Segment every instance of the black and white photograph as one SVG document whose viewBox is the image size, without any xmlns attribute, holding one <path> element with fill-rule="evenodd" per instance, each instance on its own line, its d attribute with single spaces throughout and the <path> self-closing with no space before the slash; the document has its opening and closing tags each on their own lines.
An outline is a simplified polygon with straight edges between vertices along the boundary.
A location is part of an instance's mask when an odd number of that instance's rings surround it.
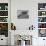
<svg viewBox="0 0 46 46">
<path fill-rule="evenodd" d="M 29 13 L 28 15 L 29 11 L 27 10 L 17 10 L 17 18 L 20 19 L 29 19 Z"/>
</svg>

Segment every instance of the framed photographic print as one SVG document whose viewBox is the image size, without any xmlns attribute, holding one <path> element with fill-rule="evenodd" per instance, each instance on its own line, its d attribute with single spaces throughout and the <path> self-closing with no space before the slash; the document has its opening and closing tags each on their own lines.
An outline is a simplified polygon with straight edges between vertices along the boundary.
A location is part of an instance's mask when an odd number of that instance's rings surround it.
<svg viewBox="0 0 46 46">
<path fill-rule="evenodd" d="M 29 15 L 28 12 L 30 11 L 26 10 L 17 10 L 17 18 L 20 19 L 29 19 Z"/>
</svg>

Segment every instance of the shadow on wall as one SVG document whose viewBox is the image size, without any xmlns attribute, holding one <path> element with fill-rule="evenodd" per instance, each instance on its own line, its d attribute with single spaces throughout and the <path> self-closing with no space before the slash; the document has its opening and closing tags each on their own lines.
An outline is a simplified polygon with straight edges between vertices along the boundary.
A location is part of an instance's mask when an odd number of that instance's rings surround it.
<svg viewBox="0 0 46 46">
<path fill-rule="evenodd" d="M 16 26 L 12 23 L 11 24 L 11 30 L 16 30 Z"/>
</svg>

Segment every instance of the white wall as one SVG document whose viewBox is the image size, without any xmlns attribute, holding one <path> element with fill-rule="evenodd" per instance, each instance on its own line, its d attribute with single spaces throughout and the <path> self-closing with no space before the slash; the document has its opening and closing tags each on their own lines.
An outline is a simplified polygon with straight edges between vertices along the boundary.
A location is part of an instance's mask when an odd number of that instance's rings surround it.
<svg viewBox="0 0 46 46">
<path fill-rule="evenodd" d="M 33 24 L 35 26 L 35 30 L 34 30 L 36 32 L 36 34 L 33 33 L 34 35 L 33 36 L 37 36 L 36 38 L 35 37 L 33 38 L 33 46 L 38 46 L 38 43 L 41 44 L 41 43 L 43 44 L 43 40 L 41 40 L 42 38 L 38 38 L 38 30 L 37 30 L 37 27 L 38 27 L 38 18 L 37 17 L 38 17 L 38 3 L 45 3 L 46 2 L 46 0 L 11 0 L 11 22 L 13 22 L 16 26 L 17 30 L 16 30 L 17 32 L 21 32 L 19 30 L 23 30 L 23 33 L 25 31 L 25 33 L 27 32 L 25 30 L 27 30 L 29 26 Z M 29 19 L 22 19 L 21 21 L 20 19 L 17 19 L 17 10 L 29 10 Z M 37 39 L 37 40 L 36 40 Z M 40 46 L 40 45 L 39 46 Z"/>
<path fill-rule="evenodd" d="M 38 7 L 38 3 L 42 2 L 41 3 L 43 2 L 44 4 L 46 0 L 41 1 L 43 0 L 11 0 L 11 14 L 12 18 L 11 16 L 11 22 L 13 22 L 16 26 L 17 30 L 26 30 L 29 26 L 33 24 L 36 28 L 34 29 L 37 29 L 38 25 L 37 26 L 38 20 L 37 16 L 38 14 L 38 10 L 37 12 Z M 29 19 L 17 19 L 17 10 L 29 10 Z"/>
<path fill-rule="evenodd" d="M 22 33 L 23 32 L 25 31 L 25 33 L 28 33 L 24 30 L 27 30 L 29 27 L 30 26 L 33 24 L 35 26 L 35 30 L 36 34 L 35 36 L 37 36 L 37 31 L 38 33 L 37 28 L 37 7 L 38 9 L 37 4 L 37 0 L 32 1 L 34 0 L 11 0 L 11 21 L 12 19 L 11 23 L 12 21 L 16 26 L 17 29 L 16 32 L 20 32 L 20 29 Z M 22 20 L 18 19 L 17 18 L 17 10 L 29 10 L 29 19 L 20 19 Z M 23 31 L 22 32 L 22 30 L 23 30 Z"/>
<path fill-rule="evenodd" d="M 37 12 L 36 9 L 38 8 L 36 6 L 38 5 L 36 4 L 37 2 L 36 3 L 30 0 L 15 0 L 15 1 L 12 1 L 13 4 L 11 4 L 12 6 L 11 6 L 12 11 L 11 11 L 11 15 L 13 16 L 11 18 L 13 23 L 14 22 L 16 26 L 17 30 L 27 30 L 29 28 L 29 26 L 31 26 L 32 24 L 35 25 L 36 28 L 36 24 L 34 24 L 36 22 L 37 23 L 37 16 L 36 16 L 37 14 L 36 12 Z M 17 10 L 29 10 L 29 19 L 17 19 Z M 15 2 L 14 4 L 13 2 Z M 33 3 L 32 2 L 33 2 Z M 35 19 L 36 18 L 36 19 Z M 36 21 L 35 21 L 36 20 Z"/>
</svg>

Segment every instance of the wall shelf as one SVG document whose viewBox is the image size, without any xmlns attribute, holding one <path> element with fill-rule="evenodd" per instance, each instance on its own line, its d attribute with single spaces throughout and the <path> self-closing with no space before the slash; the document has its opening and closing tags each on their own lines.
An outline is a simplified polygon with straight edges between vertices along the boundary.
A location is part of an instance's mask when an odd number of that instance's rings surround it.
<svg viewBox="0 0 46 46">
<path fill-rule="evenodd" d="M 9 17 L 7 16 L 0 16 L 1 17 Z"/>
<path fill-rule="evenodd" d="M 37 22 L 40 23 L 46 23 L 46 22 Z"/>
<path fill-rule="evenodd" d="M 40 17 L 46 17 L 46 15 L 42 16 L 37 16 Z"/>
<path fill-rule="evenodd" d="M 1 23 L 9 23 L 7 22 L 0 22 Z"/>
<path fill-rule="evenodd" d="M 7 10 L 0 10 L 1 11 L 9 11 Z"/>
<path fill-rule="evenodd" d="M 46 9 L 44 10 L 37 10 L 40 11 L 46 11 Z"/>
<path fill-rule="evenodd" d="M 38 36 L 41 37 L 46 37 L 46 3 L 38 3 Z M 40 34 L 40 32 L 41 32 L 41 33 Z"/>
<path fill-rule="evenodd" d="M 0 28 L 1 32 L 0 30 L 0 35 L 3 34 L 1 35 L 5 35 L 5 37 L 8 37 L 8 3 L 0 3 Z"/>
<path fill-rule="evenodd" d="M 46 28 L 37 28 L 40 29 L 46 29 Z"/>
</svg>

